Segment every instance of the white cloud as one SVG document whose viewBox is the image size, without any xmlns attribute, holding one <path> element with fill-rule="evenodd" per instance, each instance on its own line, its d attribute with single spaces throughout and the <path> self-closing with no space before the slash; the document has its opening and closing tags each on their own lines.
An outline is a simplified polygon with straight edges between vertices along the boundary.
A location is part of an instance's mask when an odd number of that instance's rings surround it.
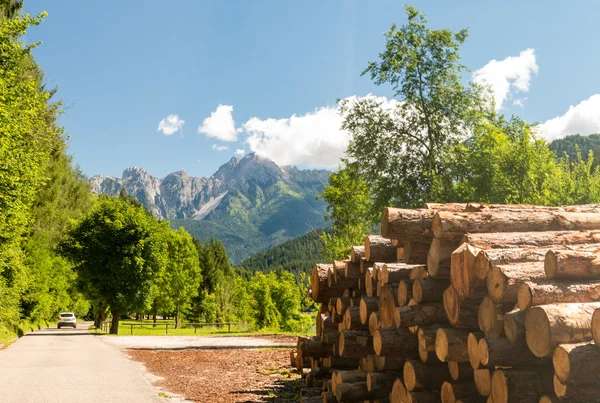
<svg viewBox="0 0 600 403">
<path fill-rule="evenodd" d="M 212 147 L 213 150 L 220 151 L 224 151 L 229 149 L 229 147 L 227 146 L 222 145 L 222 146 L 215 144 L 213 144 Z"/>
<path fill-rule="evenodd" d="M 528 100 L 527 99 L 527 97 L 520 99 L 516 99 L 513 101 L 513 105 L 516 106 L 518 106 L 522 108 L 524 107 L 524 101 Z"/>
<path fill-rule="evenodd" d="M 245 155 L 246 151 L 242 149 L 236 149 L 235 154 L 242 156 Z"/>
<path fill-rule="evenodd" d="M 574 134 L 588 135 L 595 133 L 600 133 L 600 94 L 596 94 L 574 106 L 570 106 L 568 110 L 564 115 L 553 118 L 538 126 L 538 133 L 549 140 L 561 138 L 567 135 Z"/>
<path fill-rule="evenodd" d="M 220 104 L 213 113 L 212 112 L 210 117 L 206 118 L 198 129 L 198 134 L 205 134 L 209 137 L 217 138 L 222 141 L 227 141 L 232 142 L 237 140 L 237 132 L 235 128 L 235 122 L 232 115 L 233 110 L 233 106 Z"/>
<path fill-rule="evenodd" d="M 165 135 L 171 135 L 181 130 L 185 122 L 184 120 L 180 119 L 178 115 L 174 114 L 171 114 L 159 121 L 158 130 L 156 130 L 161 132 Z"/>
<path fill-rule="evenodd" d="M 493 92 L 497 110 L 502 108 L 506 100 L 510 98 L 513 92 L 528 92 L 533 72 L 537 75 L 538 67 L 534 49 L 530 48 L 520 52 L 519 56 L 510 56 L 501 61 L 493 59 L 484 66 L 473 73 L 473 81 L 479 84 L 490 86 Z"/>
<path fill-rule="evenodd" d="M 281 165 L 300 165 L 332 168 L 337 167 L 347 147 L 350 137 L 348 132 L 341 130 L 342 118 L 337 107 L 322 107 L 301 116 L 295 115 L 288 118 L 276 119 L 271 118 L 265 119 L 254 117 L 250 119 L 242 125 L 243 129 L 248 135 L 246 142 L 251 150 L 259 155 L 270 159 Z M 397 101 L 384 98 L 377 98 L 384 106 L 395 105 Z M 347 99 L 357 99 L 355 96 Z"/>
</svg>

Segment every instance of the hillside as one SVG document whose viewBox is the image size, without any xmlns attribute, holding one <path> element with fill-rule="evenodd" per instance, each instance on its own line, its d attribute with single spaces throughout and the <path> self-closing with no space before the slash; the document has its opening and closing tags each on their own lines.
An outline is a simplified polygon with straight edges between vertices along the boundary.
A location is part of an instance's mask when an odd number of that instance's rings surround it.
<svg viewBox="0 0 600 403">
<path fill-rule="evenodd" d="M 267 271 L 282 268 L 295 273 L 304 272 L 309 274 L 315 262 L 323 260 L 324 244 L 320 237 L 323 230 L 317 229 L 304 235 L 285 242 L 268 250 L 257 253 L 249 258 L 242 261 L 238 266 L 251 271 Z"/>
<path fill-rule="evenodd" d="M 578 147 L 583 157 L 586 157 L 590 150 L 594 152 L 594 160 L 593 165 L 596 166 L 600 163 L 600 134 L 593 134 L 586 136 L 576 134 L 574 135 L 570 135 L 563 138 L 552 141 L 549 146 L 556 154 L 560 158 L 567 154 L 571 160 L 576 159 L 577 147 Z"/>
<path fill-rule="evenodd" d="M 294 167 L 279 167 L 273 161 L 250 154 L 241 159 L 234 158 L 219 168 L 215 174 L 208 178 L 192 177 L 184 171 L 173 172 L 162 179 L 152 177 L 145 169 L 133 167 L 126 169 L 120 179 L 104 175 L 94 176 L 91 180 L 93 192 L 117 196 L 122 187 L 158 218 L 169 219 L 173 228 L 183 227 L 193 235 L 203 241 L 213 238 L 221 240 L 225 246 L 232 262 L 237 263 L 257 252 L 265 250 L 306 233 L 312 229 L 325 227 L 325 203 L 315 198 L 322 190 L 329 172 L 325 170 L 301 170 Z"/>
</svg>

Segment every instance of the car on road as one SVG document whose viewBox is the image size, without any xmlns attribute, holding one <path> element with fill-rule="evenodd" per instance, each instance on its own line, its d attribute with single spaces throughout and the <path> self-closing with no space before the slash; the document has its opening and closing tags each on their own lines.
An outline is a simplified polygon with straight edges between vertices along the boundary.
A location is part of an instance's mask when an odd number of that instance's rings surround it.
<svg viewBox="0 0 600 403">
<path fill-rule="evenodd" d="M 77 326 L 75 314 L 71 312 L 61 312 L 59 316 L 57 325 L 58 329 L 65 326 L 69 326 L 74 328 L 75 330 Z"/>
</svg>

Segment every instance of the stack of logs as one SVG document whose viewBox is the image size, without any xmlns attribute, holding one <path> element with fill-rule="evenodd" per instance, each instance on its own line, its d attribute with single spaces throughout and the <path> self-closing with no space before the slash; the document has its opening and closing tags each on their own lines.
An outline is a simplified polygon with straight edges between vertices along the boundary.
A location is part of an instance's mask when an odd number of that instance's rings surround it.
<svg viewBox="0 0 600 403">
<path fill-rule="evenodd" d="M 494 402 L 600 402 L 600 327 L 600 206 L 545 207 L 520 205 L 427 204 L 421 209 L 384 209 L 380 236 L 367 236 L 363 246 L 353 247 L 347 259 L 313 266 L 311 296 L 320 306 L 316 322 L 316 337 L 299 339 L 296 350 L 291 352 L 292 365 L 302 370 L 307 386 L 301 393 L 301 402 Z"/>
</svg>

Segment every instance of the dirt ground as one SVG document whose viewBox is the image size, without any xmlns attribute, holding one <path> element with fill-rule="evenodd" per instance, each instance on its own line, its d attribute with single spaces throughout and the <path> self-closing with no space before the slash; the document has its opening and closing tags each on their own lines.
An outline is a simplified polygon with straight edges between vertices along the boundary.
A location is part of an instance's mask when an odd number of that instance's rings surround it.
<svg viewBox="0 0 600 403">
<path fill-rule="evenodd" d="M 303 384 L 298 373 L 290 367 L 290 348 L 262 348 L 256 349 L 234 348 L 236 349 L 180 349 L 174 350 L 130 349 L 126 352 L 135 360 L 143 363 L 149 372 L 162 378 L 156 385 L 171 393 L 182 396 L 187 400 L 195 402 L 216 402 L 220 403 L 239 402 L 269 402 L 274 403 L 295 402 L 299 401 L 299 392 Z M 264 336 L 272 340 L 294 343 L 297 338 L 289 336 Z"/>
</svg>

